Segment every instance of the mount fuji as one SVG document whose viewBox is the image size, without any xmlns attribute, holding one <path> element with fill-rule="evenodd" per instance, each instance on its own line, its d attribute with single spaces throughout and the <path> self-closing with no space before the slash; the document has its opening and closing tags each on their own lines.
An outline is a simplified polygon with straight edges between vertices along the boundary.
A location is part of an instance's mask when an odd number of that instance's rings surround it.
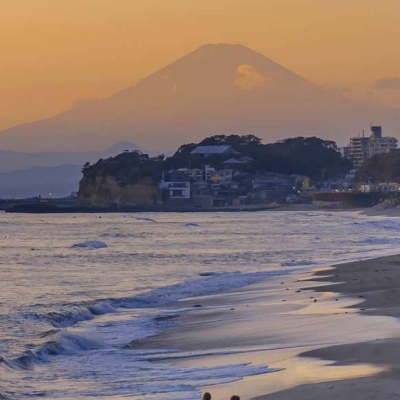
<svg viewBox="0 0 400 400">
<path fill-rule="evenodd" d="M 118 141 L 132 141 L 142 147 L 160 151 L 216 134 L 254 134 L 263 138 L 266 143 L 287 137 L 314 135 L 343 142 L 371 122 L 385 126 L 385 130 L 393 131 L 398 129 L 397 110 L 381 105 L 358 101 L 345 97 L 337 91 L 323 88 L 302 77 L 260 54 L 242 45 L 220 44 L 208 44 L 201 47 L 140 81 L 134 85 L 101 100 L 87 100 L 78 102 L 68 111 L 47 119 L 20 125 L 0 132 L 0 148 L 6 149 L 38 151 L 90 149 L 107 146 Z"/>
</svg>

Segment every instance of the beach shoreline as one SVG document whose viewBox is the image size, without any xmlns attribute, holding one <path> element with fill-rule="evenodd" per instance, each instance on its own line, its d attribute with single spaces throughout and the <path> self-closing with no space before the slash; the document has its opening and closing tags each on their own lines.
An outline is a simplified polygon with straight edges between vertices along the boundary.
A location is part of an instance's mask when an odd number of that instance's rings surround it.
<svg viewBox="0 0 400 400">
<path fill-rule="evenodd" d="M 270 395 L 258 396 L 257 400 L 286 400 L 304 398 L 312 400 L 322 398 L 326 400 L 341 398 L 345 400 L 353 398 L 374 399 L 397 399 L 400 391 L 399 375 L 400 367 L 400 355 L 399 351 L 400 339 L 400 325 L 397 333 L 391 338 L 383 338 L 376 335 L 375 340 L 327 347 L 301 353 L 300 357 L 329 360 L 338 368 L 349 365 L 356 365 L 365 363 L 382 368 L 381 372 L 366 377 L 318 382 L 306 385 L 302 385 Z M 321 272 L 315 272 L 312 282 L 332 282 L 332 286 L 326 286 L 313 289 L 319 291 L 334 289 L 338 293 L 362 299 L 360 313 L 367 316 L 375 316 L 380 315 L 393 317 L 397 319 L 400 317 L 400 256 L 391 256 L 350 264 L 345 264 L 334 267 L 330 276 L 325 278 Z"/>
<path fill-rule="evenodd" d="M 160 348 L 177 350 L 171 358 L 163 360 L 184 367 L 210 367 L 239 364 L 259 367 L 269 365 L 270 373 L 246 376 L 237 381 L 201 388 L 213 393 L 216 398 L 227 398 L 232 394 L 238 394 L 244 399 L 272 400 L 333 398 L 379 398 L 392 399 L 400 390 L 395 371 L 400 370 L 400 363 L 395 360 L 400 339 L 400 288 L 400 255 L 396 255 L 342 264 L 309 272 L 297 272 L 243 288 L 213 295 L 181 301 L 183 312 L 176 317 L 176 325 L 163 331 L 159 335 L 132 344 L 132 348 Z M 386 387 L 385 397 L 375 396 Z"/>
<path fill-rule="evenodd" d="M 51 202 L 18 203 L 11 200 L 5 200 L 4 204 L 0 204 L 0 210 L 8 213 L 25 214 L 69 214 L 80 213 L 85 214 L 102 213 L 106 214 L 113 213 L 201 213 L 224 212 L 252 212 L 275 211 L 321 211 L 334 212 L 347 211 L 356 212 L 371 209 L 372 207 L 359 207 L 345 208 L 342 204 L 329 202 L 319 202 L 299 204 L 280 204 L 276 203 L 268 204 L 236 205 L 206 208 L 208 207 L 177 207 L 155 206 L 109 207 L 107 208 L 81 206 L 77 204 L 62 204 Z"/>
</svg>

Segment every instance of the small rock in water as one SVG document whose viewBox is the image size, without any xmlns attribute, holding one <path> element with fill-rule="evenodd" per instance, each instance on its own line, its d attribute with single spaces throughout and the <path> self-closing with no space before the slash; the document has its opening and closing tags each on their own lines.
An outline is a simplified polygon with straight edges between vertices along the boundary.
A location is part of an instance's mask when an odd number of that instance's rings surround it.
<svg viewBox="0 0 400 400">
<path fill-rule="evenodd" d="M 137 220 L 146 222 L 150 222 L 155 223 L 156 221 L 154 219 L 146 217 L 133 217 Z"/>
<path fill-rule="evenodd" d="M 78 248 L 97 249 L 101 249 L 106 248 L 108 247 L 106 243 L 99 241 L 84 241 L 86 242 L 77 243 L 71 246 L 73 248 Z"/>
<path fill-rule="evenodd" d="M 198 304 L 194 305 L 193 304 L 193 308 L 197 308 L 204 307 L 202 305 Z"/>
</svg>

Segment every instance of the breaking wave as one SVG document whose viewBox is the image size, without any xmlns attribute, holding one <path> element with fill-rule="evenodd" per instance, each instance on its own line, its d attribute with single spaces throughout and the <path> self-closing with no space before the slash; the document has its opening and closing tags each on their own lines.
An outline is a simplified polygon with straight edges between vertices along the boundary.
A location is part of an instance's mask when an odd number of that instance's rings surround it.
<svg viewBox="0 0 400 400">
<path fill-rule="evenodd" d="M 105 299 L 88 303 L 67 305 L 63 310 L 50 312 L 43 314 L 30 314 L 33 318 L 47 321 L 55 328 L 63 328 L 70 327 L 80 322 L 91 320 L 98 316 L 117 312 L 117 308 L 152 308 L 166 306 L 181 299 L 207 295 L 220 291 L 242 287 L 258 282 L 269 277 L 283 275 L 289 273 L 288 269 L 287 270 L 274 271 L 243 274 L 239 272 L 227 273 L 217 273 L 209 272 L 201 273 L 199 278 L 189 280 L 185 282 L 163 287 L 131 297 Z"/>
<path fill-rule="evenodd" d="M 400 217 L 399 219 L 395 219 L 391 218 L 393 219 L 384 219 L 368 221 L 353 221 L 352 224 L 354 225 L 363 226 L 367 228 L 380 229 L 384 231 L 400 231 Z"/>
<path fill-rule="evenodd" d="M 40 347 L 33 351 L 29 350 L 25 352 L 20 356 L 13 359 L 4 358 L 0 356 L 0 363 L 11 369 L 22 370 L 29 370 L 36 364 L 48 361 L 49 357 L 64 354 L 74 354 L 83 350 L 91 350 L 101 348 L 101 344 L 98 340 L 74 333 L 66 331 L 56 333 L 53 339 L 44 343 Z"/>
<path fill-rule="evenodd" d="M 0 400 L 10 400 L 10 398 L 4 393 L 0 391 Z M 0 360 L 0 365 L 1 363 L 1 358 Z"/>
<path fill-rule="evenodd" d="M 116 308 L 108 301 L 100 301 L 89 304 L 85 304 L 77 306 L 73 306 L 66 310 L 58 312 L 51 312 L 47 313 L 42 316 L 36 314 L 37 317 L 42 319 L 43 318 L 52 324 L 51 325 L 57 328 L 60 328 L 72 326 L 79 322 L 93 319 L 97 316 L 106 314 L 116 312 Z"/>
</svg>

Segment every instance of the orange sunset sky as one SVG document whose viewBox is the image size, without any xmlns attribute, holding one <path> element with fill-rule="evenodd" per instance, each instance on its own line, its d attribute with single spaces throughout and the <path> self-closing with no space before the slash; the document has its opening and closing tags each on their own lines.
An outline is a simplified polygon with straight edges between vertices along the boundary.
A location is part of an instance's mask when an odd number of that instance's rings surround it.
<svg viewBox="0 0 400 400">
<path fill-rule="evenodd" d="M 316 83 L 331 88 L 336 88 L 353 97 L 365 97 L 400 106 L 400 54 L 399 50 L 400 27 L 400 0 L 0 0 L 0 129 L 50 116 L 69 108 L 78 99 L 103 97 L 130 85 L 204 43 L 241 43 L 248 46 Z M 375 81 L 390 78 L 381 85 Z"/>
</svg>

